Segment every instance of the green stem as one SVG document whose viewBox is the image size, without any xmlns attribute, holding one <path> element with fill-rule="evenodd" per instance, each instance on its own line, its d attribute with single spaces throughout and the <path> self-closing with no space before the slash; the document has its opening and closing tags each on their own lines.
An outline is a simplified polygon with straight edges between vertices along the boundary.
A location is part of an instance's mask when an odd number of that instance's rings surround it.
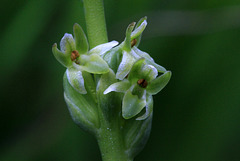
<svg viewBox="0 0 240 161">
<path fill-rule="evenodd" d="M 100 44 L 108 42 L 106 26 L 104 11 L 103 0 L 83 0 L 85 12 L 85 16 L 87 29 L 88 39 L 90 47 L 90 49 Z"/>
<path fill-rule="evenodd" d="M 120 128 L 116 125 L 117 126 L 113 126 L 109 124 L 102 124 L 102 125 L 97 137 L 99 147 L 101 152 L 102 158 L 103 161 L 131 161 L 134 159 L 130 159 L 126 152 L 124 146 L 124 142 L 121 133 Z M 113 121 L 113 122 L 117 123 L 114 121 Z"/>
<path fill-rule="evenodd" d="M 117 117 L 113 117 L 114 119 L 109 120 L 105 118 L 103 112 L 101 108 L 99 108 L 99 114 L 101 127 L 99 129 L 96 135 L 97 140 L 99 145 L 103 161 L 132 161 L 125 150 L 122 132 L 119 126 L 119 118 Z M 103 0 L 83 0 L 85 12 L 85 16 L 88 36 L 89 46 L 90 44 L 90 49 L 100 44 L 108 42 L 106 26 L 105 19 L 103 3 Z M 101 101 L 100 98 L 99 101 Z"/>
</svg>

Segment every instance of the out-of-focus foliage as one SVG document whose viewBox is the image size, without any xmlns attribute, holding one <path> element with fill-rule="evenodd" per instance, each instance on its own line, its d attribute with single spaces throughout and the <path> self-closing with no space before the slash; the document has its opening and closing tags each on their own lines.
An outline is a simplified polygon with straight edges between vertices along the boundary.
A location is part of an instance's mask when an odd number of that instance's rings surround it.
<svg viewBox="0 0 240 161">
<path fill-rule="evenodd" d="M 182 1 L 172 0 L 168 1 L 158 0 L 105 0 L 106 17 L 109 35 L 109 40 L 123 41 L 125 29 L 130 22 L 135 21 L 144 16 L 148 16 L 148 25 L 144 33 L 139 48 L 151 54 L 156 62 L 171 70 L 173 74 L 169 85 L 159 94 L 154 97 L 154 112 L 152 132 L 148 143 L 142 153 L 137 157 L 135 161 L 147 161 L 150 157 L 152 161 L 240 161 L 240 44 L 240 0 L 212 0 L 194 1 L 186 0 Z M 0 161 L 28 161 L 57 160 L 84 161 L 101 160 L 97 144 L 93 137 L 80 129 L 74 124 L 70 117 L 63 97 L 62 78 L 65 69 L 56 61 L 51 52 L 52 43 L 60 41 L 65 32 L 72 32 L 72 25 L 76 22 L 85 27 L 81 0 L 50 0 L 2 0 L 0 7 L 0 70 L 1 74 L 0 85 L 1 90 L 0 113 L 1 120 L 0 147 Z"/>
</svg>

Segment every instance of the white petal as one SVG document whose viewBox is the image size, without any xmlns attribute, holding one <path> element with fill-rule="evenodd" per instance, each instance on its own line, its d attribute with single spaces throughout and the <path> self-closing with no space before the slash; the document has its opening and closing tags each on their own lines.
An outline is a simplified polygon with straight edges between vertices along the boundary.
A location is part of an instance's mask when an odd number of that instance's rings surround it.
<svg viewBox="0 0 240 161">
<path fill-rule="evenodd" d="M 145 29 L 147 25 L 147 21 L 145 20 L 144 20 L 139 27 L 136 28 L 131 34 L 131 39 L 135 39 L 136 38 L 140 35 L 141 35 L 144 30 Z"/>
<path fill-rule="evenodd" d="M 116 74 L 116 78 L 120 80 L 123 80 L 127 75 L 130 71 L 133 65 L 135 60 L 131 54 L 125 51 L 123 51 L 123 55 L 122 60 L 119 66 Z"/>
<path fill-rule="evenodd" d="M 159 72 L 163 73 L 166 72 L 166 69 L 163 67 L 154 62 L 153 58 L 147 53 L 140 50 L 136 47 L 133 47 L 133 51 L 134 50 L 136 54 L 143 58 L 145 58 L 147 64 L 150 64 L 154 66 L 158 71 Z"/>
<path fill-rule="evenodd" d="M 107 43 L 101 44 L 95 47 L 89 51 L 89 54 L 93 54 L 93 53 L 97 54 L 101 56 L 115 46 L 119 44 L 118 43 L 117 41 L 112 41 Z"/>
<path fill-rule="evenodd" d="M 140 50 L 136 47 L 134 45 L 133 49 L 137 55 L 150 61 L 154 62 L 153 58 L 147 53 Z"/>
<path fill-rule="evenodd" d="M 128 81 L 121 81 L 123 82 L 118 82 L 111 85 L 104 91 L 104 94 L 107 94 L 113 91 L 118 92 L 122 92 L 122 93 L 126 92 L 129 88 L 130 86 L 130 82 Z"/>
<path fill-rule="evenodd" d="M 131 50 L 131 53 L 134 58 L 138 60 L 138 59 L 142 58 L 137 54 L 136 53 L 134 50 Z"/>
<path fill-rule="evenodd" d="M 148 93 L 146 100 L 146 110 L 145 114 L 144 114 L 136 119 L 137 120 L 143 120 L 150 116 L 153 110 L 153 100 L 152 95 L 149 95 Z"/>
</svg>

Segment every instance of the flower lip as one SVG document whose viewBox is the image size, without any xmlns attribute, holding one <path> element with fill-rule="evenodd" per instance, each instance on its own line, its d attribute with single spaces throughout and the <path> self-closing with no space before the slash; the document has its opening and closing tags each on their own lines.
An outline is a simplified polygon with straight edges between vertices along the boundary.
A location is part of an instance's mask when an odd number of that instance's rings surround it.
<svg viewBox="0 0 240 161">
<path fill-rule="evenodd" d="M 145 79 L 139 79 L 137 82 L 137 83 L 140 87 L 145 88 L 147 87 L 148 83 Z"/>
</svg>

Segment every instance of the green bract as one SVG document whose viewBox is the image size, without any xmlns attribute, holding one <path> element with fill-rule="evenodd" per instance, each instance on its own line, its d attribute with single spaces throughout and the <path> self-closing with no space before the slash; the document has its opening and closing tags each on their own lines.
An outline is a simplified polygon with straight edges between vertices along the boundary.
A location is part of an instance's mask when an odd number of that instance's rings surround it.
<svg viewBox="0 0 240 161">
<path fill-rule="evenodd" d="M 107 94 L 112 91 L 125 93 L 123 98 L 122 107 L 122 116 L 126 119 L 132 118 L 133 117 L 140 113 L 145 106 L 146 110 L 145 114 L 137 118 L 137 120 L 140 120 L 145 119 L 151 114 L 153 106 L 153 102 L 152 95 L 156 94 L 162 90 L 166 85 L 170 79 L 171 75 L 171 71 L 167 71 L 163 74 L 158 77 L 157 78 L 158 72 L 157 70 L 154 66 L 146 64 L 145 59 L 139 59 L 133 66 L 129 74 L 128 78 L 123 80 L 123 81 L 118 82 L 111 85 L 104 91 L 104 94 Z"/>
</svg>

